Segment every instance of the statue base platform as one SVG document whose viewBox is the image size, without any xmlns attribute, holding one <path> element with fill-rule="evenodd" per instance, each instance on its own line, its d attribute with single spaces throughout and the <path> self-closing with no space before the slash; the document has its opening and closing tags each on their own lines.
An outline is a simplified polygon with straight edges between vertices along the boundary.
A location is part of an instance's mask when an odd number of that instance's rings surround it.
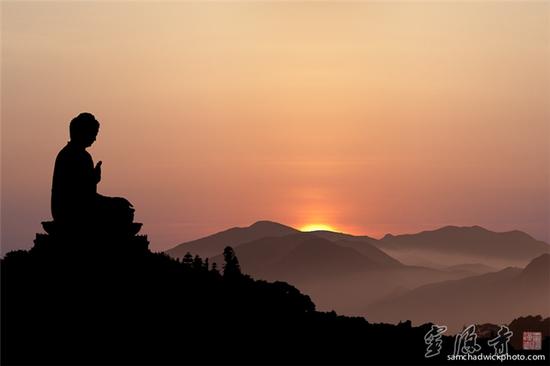
<svg viewBox="0 0 550 366">
<path fill-rule="evenodd" d="M 131 223 L 127 225 L 98 225 L 94 223 L 85 223 L 80 225 L 60 223 L 53 221 L 41 222 L 46 234 L 40 233 L 36 234 L 32 251 L 50 252 L 53 253 L 61 251 L 65 253 L 84 253 L 88 256 L 98 253 L 102 253 L 102 255 L 128 255 L 134 253 L 142 253 L 148 250 L 149 242 L 146 235 L 137 235 L 143 225 L 140 223 Z"/>
</svg>

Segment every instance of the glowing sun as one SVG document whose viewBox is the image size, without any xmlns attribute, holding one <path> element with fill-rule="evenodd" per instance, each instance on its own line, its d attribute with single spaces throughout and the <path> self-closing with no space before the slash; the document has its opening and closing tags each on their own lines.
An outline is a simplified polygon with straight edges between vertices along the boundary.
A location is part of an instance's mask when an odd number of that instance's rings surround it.
<svg viewBox="0 0 550 366">
<path fill-rule="evenodd" d="M 335 231 L 335 230 L 332 226 L 324 224 L 308 224 L 301 227 L 300 230 L 304 232 L 319 231 Z"/>
</svg>

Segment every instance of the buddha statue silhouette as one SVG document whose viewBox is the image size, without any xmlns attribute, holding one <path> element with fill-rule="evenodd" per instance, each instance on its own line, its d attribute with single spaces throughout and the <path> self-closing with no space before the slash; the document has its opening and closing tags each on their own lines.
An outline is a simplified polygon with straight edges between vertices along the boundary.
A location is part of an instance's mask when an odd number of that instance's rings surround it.
<svg viewBox="0 0 550 366">
<path fill-rule="evenodd" d="M 127 199 L 119 197 L 107 197 L 97 193 L 97 186 L 101 179 L 101 160 L 94 166 L 91 155 L 85 150 L 95 142 L 99 129 L 99 123 L 91 113 L 81 113 L 70 122 L 70 140 L 57 156 L 54 168 L 51 201 L 51 210 L 55 225 L 69 230 L 88 228 L 93 227 L 95 231 L 126 231 L 131 230 L 134 235 L 142 224 L 133 224 L 134 212 L 133 206 Z M 52 228 L 44 226 L 47 232 Z"/>
</svg>

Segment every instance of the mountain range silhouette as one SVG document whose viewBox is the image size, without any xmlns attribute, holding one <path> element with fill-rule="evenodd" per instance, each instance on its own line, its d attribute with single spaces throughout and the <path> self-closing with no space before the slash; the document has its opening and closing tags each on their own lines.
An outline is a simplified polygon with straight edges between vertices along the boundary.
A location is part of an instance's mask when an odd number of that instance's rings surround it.
<svg viewBox="0 0 550 366">
<path fill-rule="evenodd" d="M 517 230 L 506 232 L 494 232 L 478 226 L 466 227 L 446 226 L 439 229 L 412 234 L 395 235 L 387 234 L 380 240 L 367 236 L 356 236 L 348 234 L 328 231 L 314 231 L 309 233 L 334 242 L 341 241 L 357 243 L 368 243 L 390 254 L 394 259 L 407 258 L 403 261 L 410 265 L 431 266 L 439 268 L 454 265 L 461 265 L 473 262 L 464 262 L 463 258 L 486 263 L 497 263 L 499 267 L 506 265 L 514 265 L 523 266 L 536 256 L 550 251 L 550 247 L 547 243 L 535 239 L 523 232 Z M 183 243 L 165 251 L 169 255 L 175 257 L 181 257 L 188 251 L 206 257 L 219 255 L 223 249 L 224 244 L 230 242 L 234 247 L 251 241 L 268 237 L 278 237 L 301 233 L 301 231 L 279 223 L 264 220 L 255 223 L 248 227 L 236 227 L 199 239 Z M 447 260 L 442 263 L 432 263 L 427 258 L 417 262 L 410 252 L 430 256 L 445 255 Z M 361 250 L 362 246 L 355 243 L 353 248 Z"/>
<path fill-rule="evenodd" d="M 230 242 L 234 247 L 244 272 L 258 278 L 271 281 L 286 281 L 310 296 L 321 310 L 328 311 L 335 310 L 342 314 L 367 317 L 372 320 L 396 323 L 408 319 L 419 325 L 430 320 L 430 314 L 437 314 L 437 321 L 445 320 L 450 330 L 457 331 L 466 323 L 489 321 L 504 323 L 515 317 L 528 314 L 550 315 L 547 280 L 550 275 L 550 267 L 539 266 L 540 272 L 532 278 L 529 286 L 518 286 L 518 292 L 526 296 L 516 296 L 509 290 L 499 297 L 498 312 L 491 309 L 497 305 L 486 296 L 495 292 L 497 287 L 489 279 L 500 279 L 501 286 L 507 287 L 506 274 L 519 274 L 522 267 L 531 268 L 530 261 L 539 255 L 538 262 L 549 252 L 550 246 L 518 231 L 499 233 L 489 231 L 478 226 L 470 227 L 447 226 L 437 230 L 399 236 L 387 235 L 379 240 L 366 236 L 358 236 L 327 231 L 303 232 L 275 222 L 260 221 L 246 228 L 234 228 L 191 242 L 181 244 L 165 252 L 175 257 L 187 251 L 211 256 L 211 261 L 221 261 L 221 243 Z M 440 301 L 439 296 L 453 300 L 453 304 L 448 304 L 430 312 Z M 481 295 L 472 300 L 467 289 L 476 289 Z M 448 296 L 443 289 L 454 288 L 457 296 Z M 470 309 L 469 303 L 475 303 L 471 311 L 457 311 L 454 309 Z M 423 265 L 414 260 L 416 256 L 421 256 Z M 424 292 L 437 288 L 433 294 Z M 484 319 L 483 314 L 493 314 Z"/>
<path fill-rule="evenodd" d="M 426 231 L 415 234 L 395 235 L 387 235 L 376 243 L 379 248 L 398 258 L 410 258 L 412 254 L 418 256 L 431 255 L 440 260 L 438 256 L 446 255 L 450 259 L 458 260 L 473 259 L 501 266 L 514 265 L 523 266 L 538 255 L 549 252 L 549 247 L 547 243 L 537 240 L 525 233 L 517 230 L 505 232 L 494 232 L 478 226 L 467 227 L 447 226 L 436 230 Z M 427 263 L 416 263 L 423 265 Z"/>
</svg>

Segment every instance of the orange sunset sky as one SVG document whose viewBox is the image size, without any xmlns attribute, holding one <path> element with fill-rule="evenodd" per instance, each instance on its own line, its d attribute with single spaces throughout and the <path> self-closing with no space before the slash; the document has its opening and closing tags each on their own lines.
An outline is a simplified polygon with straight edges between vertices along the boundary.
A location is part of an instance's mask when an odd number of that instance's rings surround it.
<svg viewBox="0 0 550 366">
<path fill-rule="evenodd" d="M 2 253 L 15 248 L 29 248 L 42 220 L 50 219 L 49 203 L 54 157 L 68 140 L 68 122 L 81 111 L 93 112 L 101 124 L 97 142 L 89 150 L 95 161 L 104 161 L 99 193 L 126 196 L 136 207 L 136 217 L 151 240 L 151 249 L 159 250 L 233 226 L 245 226 L 264 218 L 300 228 L 310 224 L 326 224 L 339 231 L 376 236 L 419 231 L 447 225 L 479 225 L 498 231 L 521 229 L 540 239 L 549 240 L 550 2 L 161 2 L 1 2 L 2 228 Z"/>
</svg>

